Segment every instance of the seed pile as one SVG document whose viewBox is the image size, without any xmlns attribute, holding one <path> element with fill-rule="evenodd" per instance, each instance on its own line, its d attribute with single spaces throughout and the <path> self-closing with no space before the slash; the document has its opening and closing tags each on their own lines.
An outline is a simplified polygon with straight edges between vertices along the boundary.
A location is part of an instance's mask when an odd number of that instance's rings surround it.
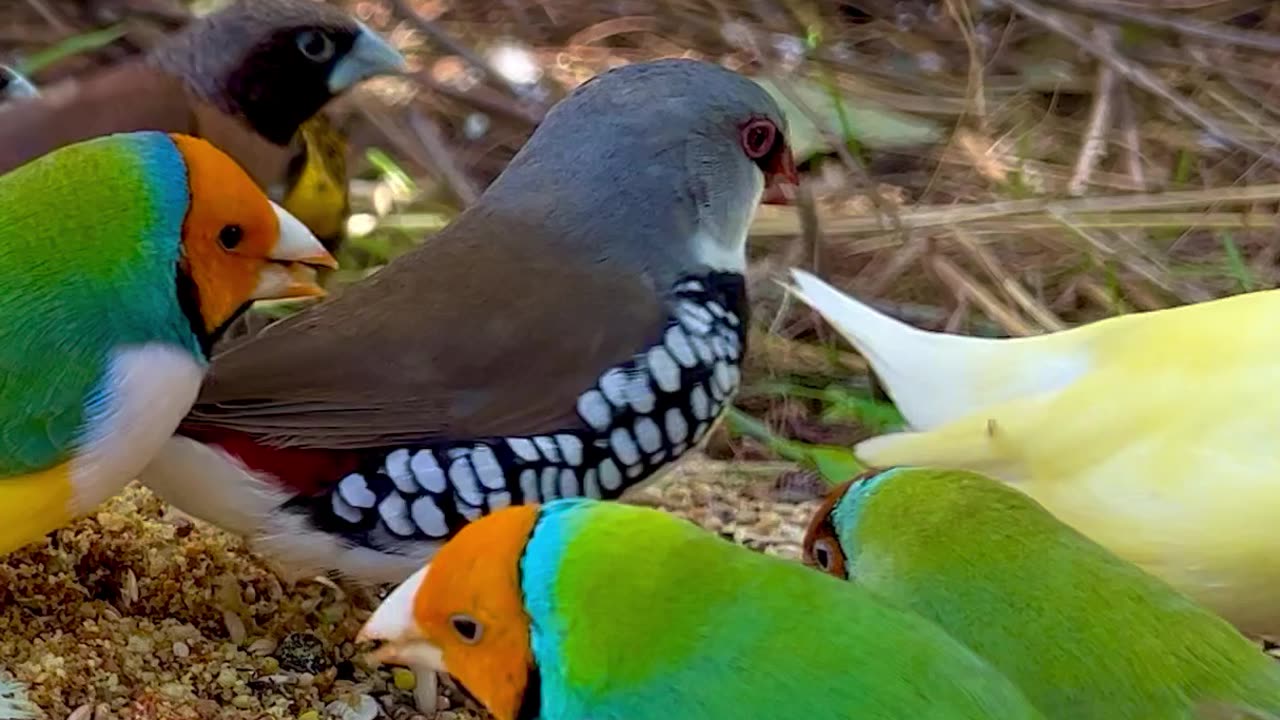
<svg viewBox="0 0 1280 720">
<path fill-rule="evenodd" d="M 372 720 L 377 717 L 405 720 L 422 717 L 415 708 L 413 674 L 385 666 L 369 666 L 351 640 L 377 603 L 374 593 L 313 580 L 287 585 L 234 537 L 181 515 L 136 484 L 97 513 L 6 559 L 0 566 L 0 667 L 25 685 L 28 698 L 50 720 L 152 720 L 223 719 Z M 750 548 L 797 558 L 805 521 L 815 508 L 812 487 L 778 480 L 790 466 L 755 463 L 720 463 L 697 457 L 683 463 L 650 487 L 634 492 L 626 501 L 666 508 Z M 447 683 L 441 683 L 440 720 L 482 719 Z M 0 710 L 6 697 L 0 673 Z"/>
</svg>

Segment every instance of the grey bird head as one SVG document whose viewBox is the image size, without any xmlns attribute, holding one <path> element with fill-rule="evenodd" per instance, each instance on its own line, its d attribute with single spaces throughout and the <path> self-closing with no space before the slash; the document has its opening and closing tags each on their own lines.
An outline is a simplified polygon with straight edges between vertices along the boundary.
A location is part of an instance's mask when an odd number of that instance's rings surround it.
<svg viewBox="0 0 1280 720">
<path fill-rule="evenodd" d="M 746 77 L 713 64 L 693 60 L 669 59 L 623 66 L 591 78 L 554 107 L 502 175 L 487 190 L 481 212 L 524 218 L 547 230 L 537 241 L 559 243 L 569 252 L 594 254 L 594 262 L 619 263 L 647 275 L 658 287 L 665 287 L 681 274 L 701 270 L 743 271 L 747 230 L 759 201 L 783 201 L 783 187 L 795 183 L 796 171 L 786 139 L 786 123 L 781 109 L 766 91 Z"/>
</svg>

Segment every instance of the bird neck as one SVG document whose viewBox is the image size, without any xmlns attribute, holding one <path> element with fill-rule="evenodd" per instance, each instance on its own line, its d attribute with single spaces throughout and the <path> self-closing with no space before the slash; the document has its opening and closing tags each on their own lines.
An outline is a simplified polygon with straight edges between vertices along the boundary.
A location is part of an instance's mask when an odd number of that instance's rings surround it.
<svg viewBox="0 0 1280 720">
<path fill-rule="evenodd" d="M 179 308 L 186 322 L 186 328 L 199 351 L 198 356 L 205 363 L 212 357 L 213 348 L 226 332 L 252 305 L 251 301 L 243 304 L 232 313 L 222 324 L 210 331 L 202 313 L 198 285 L 180 264 L 175 269 L 176 296 Z"/>
<path fill-rule="evenodd" d="M 852 576 L 858 552 L 858 528 L 861 514 L 874 493 L 895 475 L 901 472 L 902 468 L 891 468 L 878 474 L 854 483 L 835 505 L 831 512 L 831 520 L 849 564 L 848 571 Z"/>
</svg>

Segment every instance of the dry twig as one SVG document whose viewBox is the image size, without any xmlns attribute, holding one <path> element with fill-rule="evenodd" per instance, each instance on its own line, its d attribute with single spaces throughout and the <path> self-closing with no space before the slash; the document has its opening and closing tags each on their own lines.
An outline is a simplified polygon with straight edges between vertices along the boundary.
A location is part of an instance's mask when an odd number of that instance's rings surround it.
<svg viewBox="0 0 1280 720">
<path fill-rule="evenodd" d="M 1039 22 L 1050 30 L 1068 39 L 1111 67 L 1131 83 L 1160 97 L 1216 137 L 1229 144 L 1257 155 L 1280 168 L 1280 152 L 1246 139 L 1192 100 L 1174 90 L 1155 73 L 1144 66 L 1123 56 L 1113 48 L 1097 42 L 1063 15 L 1029 0 L 1001 0 L 1020 13 Z"/>
<path fill-rule="evenodd" d="M 1090 12 L 1131 20 L 1146 26 L 1169 29 L 1190 37 L 1195 37 L 1224 45 L 1240 47 L 1250 47 L 1271 52 L 1280 52 L 1280 36 L 1270 33 L 1233 27 L 1228 24 L 1204 21 L 1196 18 L 1147 11 L 1113 0 L 1064 0 L 1068 4 Z"/>
<path fill-rule="evenodd" d="M 445 182 L 464 207 L 472 205 L 479 197 L 480 191 L 467 175 L 455 158 L 437 124 L 423 113 L 411 108 L 408 112 L 408 121 L 411 128 L 421 143 L 432 164 Z"/>
<path fill-rule="evenodd" d="M 1070 195 L 1077 196 L 1085 194 L 1091 175 L 1097 163 L 1106 153 L 1106 137 L 1111 127 L 1111 113 L 1113 98 L 1115 91 L 1115 73 L 1109 66 L 1102 64 L 1098 71 L 1097 85 L 1094 94 L 1094 100 L 1083 143 L 1067 188 Z M 1114 42 L 1113 34 L 1102 28 L 1095 28 L 1094 36 L 1097 41 L 1111 47 Z"/>
<path fill-rule="evenodd" d="M 975 279 L 944 256 L 934 254 L 930 259 L 930 266 L 959 299 L 972 301 L 993 320 L 1006 330 L 1010 335 L 1027 336 L 1038 334 L 1037 330 L 1028 325 L 1017 313 L 1002 303 Z"/>
<path fill-rule="evenodd" d="M 1046 330 L 1055 331 L 1063 329 L 1067 326 L 1049 309 L 1035 299 L 1012 274 L 1005 270 L 995 255 L 973 239 L 970 235 L 959 228 L 953 228 L 953 234 L 958 243 L 984 270 L 993 280 L 997 282 L 1006 295 Z"/>
</svg>

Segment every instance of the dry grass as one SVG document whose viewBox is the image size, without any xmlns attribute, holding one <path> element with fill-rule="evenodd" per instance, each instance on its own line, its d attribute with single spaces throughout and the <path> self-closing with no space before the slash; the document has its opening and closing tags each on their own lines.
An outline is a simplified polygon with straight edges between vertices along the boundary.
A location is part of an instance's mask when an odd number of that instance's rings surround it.
<svg viewBox="0 0 1280 720">
<path fill-rule="evenodd" d="M 372 272 L 440 227 L 500 172 L 549 104 L 578 82 L 616 63 L 676 54 L 709 59 L 769 80 L 794 111 L 793 142 L 808 160 L 801 212 L 764 208 L 755 222 L 751 287 L 756 308 L 746 389 L 738 404 L 783 436 L 842 445 L 866 434 L 877 403 L 862 362 L 773 283 L 790 266 L 804 266 L 918 326 L 989 335 L 1028 335 L 1119 313 L 1172 306 L 1277 285 L 1280 180 L 1280 6 L 1261 0 L 982 0 L 613 0 L 349 0 L 347 6 L 406 50 L 415 69 L 406 79 L 375 81 L 333 106 L 351 136 L 357 233 L 345 249 L 343 283 Z M 387 670 L 363 667 L 348 640 L 369 609 L 368 600 L 316 582 L 287 589 L 234 542 L 210 528 L 171 518 L 153 497 L 134 489 L 100 513 L 0 566 L 0 656 L 51 717 L 102 718 L 217 717 L 342 717 L 337 700 L 370 697 L 394 717 L 410 715 L 409 693 L 389 687 Z M 733 464 L 683 469 L 663 486 L 662 503 L 742 542 L 793 555 L 807 506 L 776 502 L 768 487 L 788 467 L 757 443 L 718 434 L 708 452 Z M 134 52 L 181 22 L 183 3 L 171 0 L 17 0 L 0 10 L 0 57 L 24 59 L 63 40 L 124 18 L 123 38 L 98 51 L 56 61 L 36 77 L 46 84 Z M 321 641 L 324 669 L 308 674 L 282 668 L 277 645 L 291 632 L 311 632 Z M 521 85 L 509 67 L 536 75 L 536 85 Z M 752 477 L 745 492 L 727 470 Z M 832 419 L 833 404 L 852 409 Z"/>
</svg>

